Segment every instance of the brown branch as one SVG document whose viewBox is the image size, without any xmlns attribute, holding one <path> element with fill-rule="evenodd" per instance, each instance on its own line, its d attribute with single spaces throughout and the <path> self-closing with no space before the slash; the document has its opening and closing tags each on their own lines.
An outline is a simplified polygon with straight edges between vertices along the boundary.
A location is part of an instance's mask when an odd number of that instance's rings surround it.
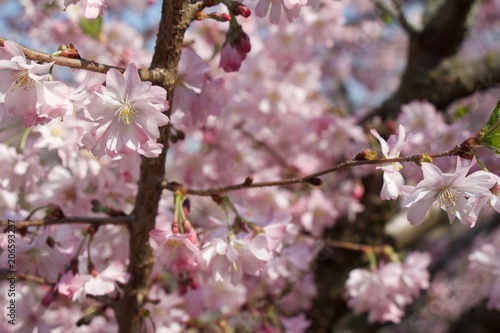
<svg viewBox="0 0 500 333">
<path fill-rule="evenodd" d="M 29 220 L 17 221 L 13 224 L 8 221 L 0 221 L 0 227 L 8 226 L 9 225 L 13 225 L 17 228 L 26 228 L 32 226 L 39 226 L 61 224 L 91 224 L 95 223 L 100 224 L 112 224 L 116 225 L 127 224 L 132 221 L 132 216 L 120 216 L 118 217 L 106 217 L 102 218 L 96 217 L 67 217 L 55 219 Z"/>
<path fill-rule="evenodd" d="M 371 245 L 361 244 L 345 241 L 328 239 L 324 242 L 329 245 L 333 247 L 340 248 L 348 250 L 357 251 L 366 253 L 370 252 L 377 253 L 385 253 L 390 246 L 388 245 Z"/>
<path fill-rule="evenodd" d="M 314 180 L 321 176 L 341 170 L 353 167 L 367 165 L 376 165 L 393 163 L 398 162 L 407 162 L 420 163 L 422 159 L 422 154 L 418 154 L 416 155 L 386 159 L 366 160 L 349 160 L 341 163 L 334 166 L 302 177 L 285 179 L 273 181 L 252 183 L 246 181 L 242 183 L 218 188 L 200 190 L 198 189 L 184 189 L 187 194 L 202 196 L 214 196 L 223 194 L 228 192 L 251 188 L 257 188 L 277 186 L 282 186 L 301 183 L 315 185 L 321 185 L 321 181 L 317 182 Z M 438 158 L 446 156 L 454 156 L 465 152 L 470 148 L 465 148 L 460 144 L 449 150 L 434 154 L 427 155 L 433 158 Z M 160 183 L 160 188 L 167 189 L 173 191 L 179 187 L 171 186 L 165 180 Z"/>
<path fill-rule="evenodd" d="M 22 46 L 20 46 L 26 58 L 34 61 L 46 63 L 53 62 L 57 65 L 74 69 L 78 69 L 105 74 L 109 69 L 113 68 L 118 70 L 123 73 L 125 69 L 124 68 L 98 63 L 94 61 L 82 59 L 73 59 L 65 57 L 52 55 L 50 54 L 38 51 Z M 142 81 L 150 81 L 155 84 L 163 82 L 167 80 L 174 80 L 174 77 L 169 77 L 167 73 L 156 70 L 145 70 L 139 69 L 139 74 Z M 4 46 L 5 39 L 0 37 L 0 46 Z"/>
</svg>

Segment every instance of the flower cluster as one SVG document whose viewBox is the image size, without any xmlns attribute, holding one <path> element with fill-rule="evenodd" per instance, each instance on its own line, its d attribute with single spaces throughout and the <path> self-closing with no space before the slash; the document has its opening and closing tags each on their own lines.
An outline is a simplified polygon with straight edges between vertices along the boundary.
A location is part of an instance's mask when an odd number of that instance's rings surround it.
<svg viewBox="0 0 500 333">
<path fill-rule="evenodd" d="M 412 225 L 420 225 L 424 220 L 427 212 L 433 203 L 440 208 L 445 210 L 451 224 L 457 217 L 465 226 L 474 227 L 480 210 L 487 201 L 498 210 L 498 176 L 489 172 L 479 171 L 468 174 L 470 170 L 476 163 L 475 157 L 472 161 L 466 161 L 457 156 L 455 172 L 451 173 L 442 172 L 438 167 L 428 162 L 422 162 L 423 180 L 415 186 L 405 185 L 403 176 L 400 172 L 402 165 L 398 162 L 376 167 L 384 171 L 383 177 L 384 181 L 380 197 L 385 200 L 396 199 L 401 195 L 407 196 L 404 206 L 409 207 L 408 220 Z M 405 139 L 405 128 L 399 124 L 399 136 L 391 136 L 387 142 L 374 130 L 370 131 L 379 140 L 384 158 L 390 158 L 398 157 L 405 144 L 411 142 L 411 135 Z"/>
<path fill-rule="evenodd" d="M 369 311 L 368 318 L 370 322 L 385 322 L 390 321 L 399 323 L 404 313 L 404 306 L 412 302 L 422 289 L 428 289 L 430 275 L 427 271 L 427 267 L 430 263 L 431 259 L 430 255 L 426 253 L 413 252 L 408 255 L 403 263 L 391 262 L 380 266 L 376 271 L 369 271 L 365 269 L 355 269 L 351 271 L 345 285 L 349 299 L 347 304 L 358 314 Z"/>
</svg>

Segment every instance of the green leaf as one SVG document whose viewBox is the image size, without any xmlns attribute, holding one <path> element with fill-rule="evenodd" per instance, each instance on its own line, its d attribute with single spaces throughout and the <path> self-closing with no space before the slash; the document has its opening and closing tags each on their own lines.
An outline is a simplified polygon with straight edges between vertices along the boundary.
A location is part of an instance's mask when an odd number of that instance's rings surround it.
<svg viewBox="0 0 500 333">
<path fill-rule="evenodd" d="M 389 24 L 393 23 L 394 19 L 392 15 L 388 12 L 387 11 L 383 11 L 380 16 L 380 17 L 385 24 Z"/>
<path fill-rule="evenodd" d="M 481 145 L 497 154 L 500 154 L 500 100 L 496 106 L 491 115 L 486 125 L 482 129 L 478 137 Z"/>
<path fill-rule="evenodd" d="M 458 104 L 453 115 L 453 120 L 458 120 L 463 118 L 471 113 L 471 107 L 468 105 L 462 104 Z"/>
<path fill-rule="evenodd" d="M 100 33 L 101 35 L 102 23 L 102 16 L 99 16 L 95 19 L 89 19 L 81 18 L 79 24 L 84 33 L 95 39 L 99 39 Z"/>
</svg>

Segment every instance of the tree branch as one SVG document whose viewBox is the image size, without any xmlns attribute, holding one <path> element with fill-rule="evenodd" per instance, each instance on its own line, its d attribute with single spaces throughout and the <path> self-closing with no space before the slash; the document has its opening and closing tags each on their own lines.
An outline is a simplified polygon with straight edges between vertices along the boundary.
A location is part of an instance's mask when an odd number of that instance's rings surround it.
<svg viewBox="0 0 500 333">
<path fill-rule="evenodd" d="M 436 106 L 437 110 L 444 110 L 449 105 L 458 99 L 468 96 L 477 92 L 492 88 L 500 84 L 500 52 L 496 52 L 470 61 L 461 61 L 457 59 L 444 60 L 439 67 L 425 73 L 417 74 L 415 71 L 413 76 L 408 74 L 406 79 L 402 83 L 397 91 L 378 108 L 359 118 L 358 123 L 365 123 L 376 115 L 380 115 L 384 118 L 396 117 L 400 110 L 401 106 L 414 100 L 426 100 Z"/>
<path fill-rule="evenodd" d="M 55 219 L 29 220 L 20 221 L 16 221 L 15 224 L 9 223 L 9 221 L 0 221 L 0 227 L 8 226 L 9 225 L 13 225 L 17 228 L 26 228 L 32 226 L 39 226 L 61 224 L 104 224 L 113 224 L 117 225 L 126 224 L 130 223 L 132 220 L 132 216 L 120 216 L 118 217 L 106 217 L 102 218 L 96 217 L 67 217 Z"/>
<path fill-rule="evenodd" d="M 329 168 L 301 177 L 284 179 L 280 180 L 254 183 L 245 181 L 243 183 L 217 188 L 200 190 L 198 189 L 184 189 L 187 194 L 202 196 L 214 196 L 224 194 L 228 192 L 240 190 L 248 188 L 257 188 L 277 186 L 282 186 L 301 183 L 314 185 L 317 186 L 322 184 L 321 180 L 316 180 L 318 177 L 352 167 L 367 165 L 373 165 L 388 164 L 398 162 L 407 162 L 420 163 L 422 159 L 422 154 L 416 154 L 416 155 L 386 159 L 366 160 L 357 160 L 355 159 L 346 161 Z M 427 155 L 433 158 L 438 158 L 446 156 L 452 156 L 461 154 L 471 150 L 461 144 L 459 144 L 453 148 L 436 154 L 429 154 Z M 165 180 L 161 182 L 160 187 L 172 191 L 174 191 L 178 188 Z"/>
<path fill-rule="evenodd" d="M 437 7 L 430 14 L 422 31 L 411 38 L 410 47 L 410 55 L 409 60 L 410 66 L 418 64 L 426 63 L 425 59 L 429 61 L 428 66 L 433 67 L 443 59 L 455 55 L 466 36 L 472 24 L 480 0 L 445 0 Z"/>
<path fill-rule="evenodd" d="M 401 82 L 396 92 L 379 107 L 361 117 L 358 122 L 363 124 L 378 114 L 384 119 L 396 117 L 400 110 L 401 106 L 414 100 L 426 99 L 439 109 L 443 109 L 458 98 L 465 97 L 478 90 L 486 89 L 496 84 L 495 80 L 485 80 L 490 74 L 496 77 L 500 77 L 500 58 L 495 54 L 467 63 L 454 58 L 469 30 L 478 5 L 480 0 L 446 0 L 430 12 L 427 22 L 422 31 L 410 35 L 410 40 L 407 66 L 402 76 Z"/>
<path fill-rule="evenodd" d="M 20 46 L 26 58 L 34 61 L 46 63 L 53 62 L 57 65 L 75 69 L 78 69 L 105 74 L 109 69 L 113 68 L 118 70 L 123 73 L 125 69 L 120 67 L 97 63 L 98 62 L 82 59 L 73 59 L 65 57 L 52 55 L 50 54 L 38 51 L 22 46 Z M 169 77 L 168 73 L 156 70 L 145 70 L 139 69 L 139 74 L 142 81 L 150 81 L 154 84 L 162 83 L 166 81 L 170 81 L 175 80 L 175 77 Z M 4 46 L 6 39 L 0 37 L 0 46 Z"/>
</svg>

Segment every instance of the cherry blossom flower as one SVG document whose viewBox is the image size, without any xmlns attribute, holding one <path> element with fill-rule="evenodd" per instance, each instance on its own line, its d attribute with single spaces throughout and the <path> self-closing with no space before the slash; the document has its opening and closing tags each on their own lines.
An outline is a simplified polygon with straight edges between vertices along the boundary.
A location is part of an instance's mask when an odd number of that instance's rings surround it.
<svg viewBox="0 0 500 333">
<path fill-rule="evenodd" d="M 87 294 L 97 296 L 101 296 L 113 292 L 116 288 L 116 281 L 125 284 L 128 279 L 128 273 L 125 272 L 125 267 L 122 262 L 114 261 L 101 272 L 92 271 L 87 274 L 77 274 L 75 275 L 69 270 L 59 281 L 55 288 L 57 289 L 60 294 L 70 297 L 73 301 L 76 300 L 82 301 Z"/>
<path fill-rule="evenodd" d="M 0 48 L 0 87 L 0 102 L 4 101 L 7 111 L 22 117 L 24 125 L 28 127 L 40 124 L 44 124 L 55 118 L 63 116 L 72 111 L 72 104 L 68 102 L 66 97 L 70 90 L 62 82 L 48 81 L 48 74 L 42 74 L 48 72 L 53 63 L 39 64 L 27 59 L 19 45 L 12 41 L 5 41 L 4 47 Z"/>
<path fill-rule="evenodd" d="M 278 24 L 280 21 L 282 8 L 285 13 L 287 17 L 287 19 L 291 22 L 299 16 L 300 11 L 303 6 L 307 5 L 307 0 L 259 0 L 256 6 L 255 11 L 256 15 L 260 17 L 265 17 L 269 11 L 269 8 L 271 8 L 269 17 L 269 21 L 274 24 Z"/>
<path fill-rule="evenodd" d="M 189 271 L 193 272 L 197 270 L 199 266 L 198 262 L 198 258 L 200 251 L 195 231 L 193 230 L 187 234 L 175 233 L 169 230 L 155 229 L 150 232 L 150 243 L 155 255 L 158 259 L 165 267 L 168 270 L 176 274 Z"/>
<path fill-rule="evenodd" d="M 497 231 L 493 236 L 490 242 L 483 244 L 477 249 L 469 255 L 469 271 L 475 278 L 480 280 L 480 292 L 483 297 L 487 297 L 488 301 L 486 305 L 488 309 L 495 309 L 500 312 L 500 253 L 499 249 L 500 241 L 499 233 Z"/>
<path fill-rule="evenodd" d="M 401 193 L 401 189 L 404 184 L 404 180 L 403 177 L 399 171 L 403 168 L 402 164 L 398 162 L 394 162 L 394 163 L 377 166 L 376 169 L 380 169 L 384 171 L 383 178 L 383 186 L 380 195 L 382 200 L 396 199 Z M 405 144 L 411 139 L 411 134 L 406 138 L 404 126 L 399 125 L 399 136 L 391 135 L 387 142 L 382 138 L 376 130 L 372 129 L 371 133 L 377 138 L 380 143 L 382 153 L 386 159 L 397 157 L 399 157 L 400 152 Z"/>
<path fill-rule="evenodd" d="M 472 166 L 475 165 L 475 159 L 467 166 L 462 166 L 462 160 L 457 156 L 457 163 L 455 173 L 444 173 L 437 167 L 430 163 L 422 163 L 422 167 L 424 178 L 413 190 L 406 202 L 405 206 L 410 208 L 408 214 L 408 219 L 412 225 L 418 225 L 423 222 L 427 211 L 433 202 L 447 213 L 451 224 L 457 217 L 463 224 L 474 227 L 477 217 L 473 210 L 473 206 L 468 198 L 478 199 L 483 195 L 490 193 L 490 189 L 494 184 L 494 179 L 484 172 L 476 172 L 466 176 Z"/>
<path fill-rule="evenodd" d="M 82 6 L 84 9 L 84 14 L 85 18 L 92 19 L 94 19 L 103 14 L 103 7 L 106 8 L 107 6 L 106 1 L 102 0 L 82 0 Z M 65 6 L 66 7 L 72 4 L 75 4 L 79 2 L 79 0 L 65 0 L 64 4 Z"/>
<path fill-rule="evenodd" d="M 210 280 L 202 285 L 201 292 L 204 304 L 207 308 L 220 311 L 223 314 L 228 314 L 236 311 L 247 302 L 247 290 L 242 283 L 234 285 L 226 281 L 214 281 Z"/>
<path fill-rule="evenodd" d="M 106 86 L 101 86 L 99 90 L 91 93 L 90 102 L 86 108 L 86 113 L 89 120 L 98 124 L 82 139 L 82 145 L 89 149 L 96 155 L 100 157 L 106 154 L 112 158 L 120 159 L 122 155 L 128 155 L 134 152 L 150 157 L 157 156 L 161 151 L 162 145 L 155 142 L 160 135 L 158 127 L 168 124 L 168 117 L 161 113 L 168 108 L 165 89 L 153 85 L 149 82 L 141 82 L 137 69 L 135 64 L 129 64 L 123 75 L 115 69 L 111 69 L 107 72 L 106 81 Z"/>
<path fill-rule="evenodd" d="M 494 185 L 491 187 L 489 192 L 485 192 L 483 196 L 478 199 L 474 198 L 469 198 L 469 202 L 472 204 L 474 213 L 477 216 L 484 205 L 484 204 L 488 203 L 494 210 L 500 213 L 500 177 L 494 174 L 485 172 L 485 175 L 490 176 Z"/>
<path fill-rule="evenodd" d="M 271 253 L 266 249 L 267 243 L 267 238 L 262 234 L 252 239 L 248 238 L 239 240 L 232 239 L 229 243 L 219 238 L 214 239 L 209 242 L 202 248 L 201 258 L 201 266 L 206 269 L 215 281 L 229 281 L 234 285 L 241 281 L 243 273 L 251 275 L 257 275 L 264 266 L 272 257 Z"/>
<path fill-rule="evenodd" d="M 173 102 L 173 112 L 176 113 L 172 121 L 176 118 L 182 118 L 182 121 L 185 126 L 192 126 L 197 124 L 201 113 L 207 112 L 204 108 L 206 105 L 199 109 L 195 109 L 195 104 L 197 100 L 197 95 L 202 91 L 202 87 L 207 82 L 209 66 L 201 57 L 188 48 L 184 48 L 181 54 L 177 76 L 174 99 Z"/>
</svg>

